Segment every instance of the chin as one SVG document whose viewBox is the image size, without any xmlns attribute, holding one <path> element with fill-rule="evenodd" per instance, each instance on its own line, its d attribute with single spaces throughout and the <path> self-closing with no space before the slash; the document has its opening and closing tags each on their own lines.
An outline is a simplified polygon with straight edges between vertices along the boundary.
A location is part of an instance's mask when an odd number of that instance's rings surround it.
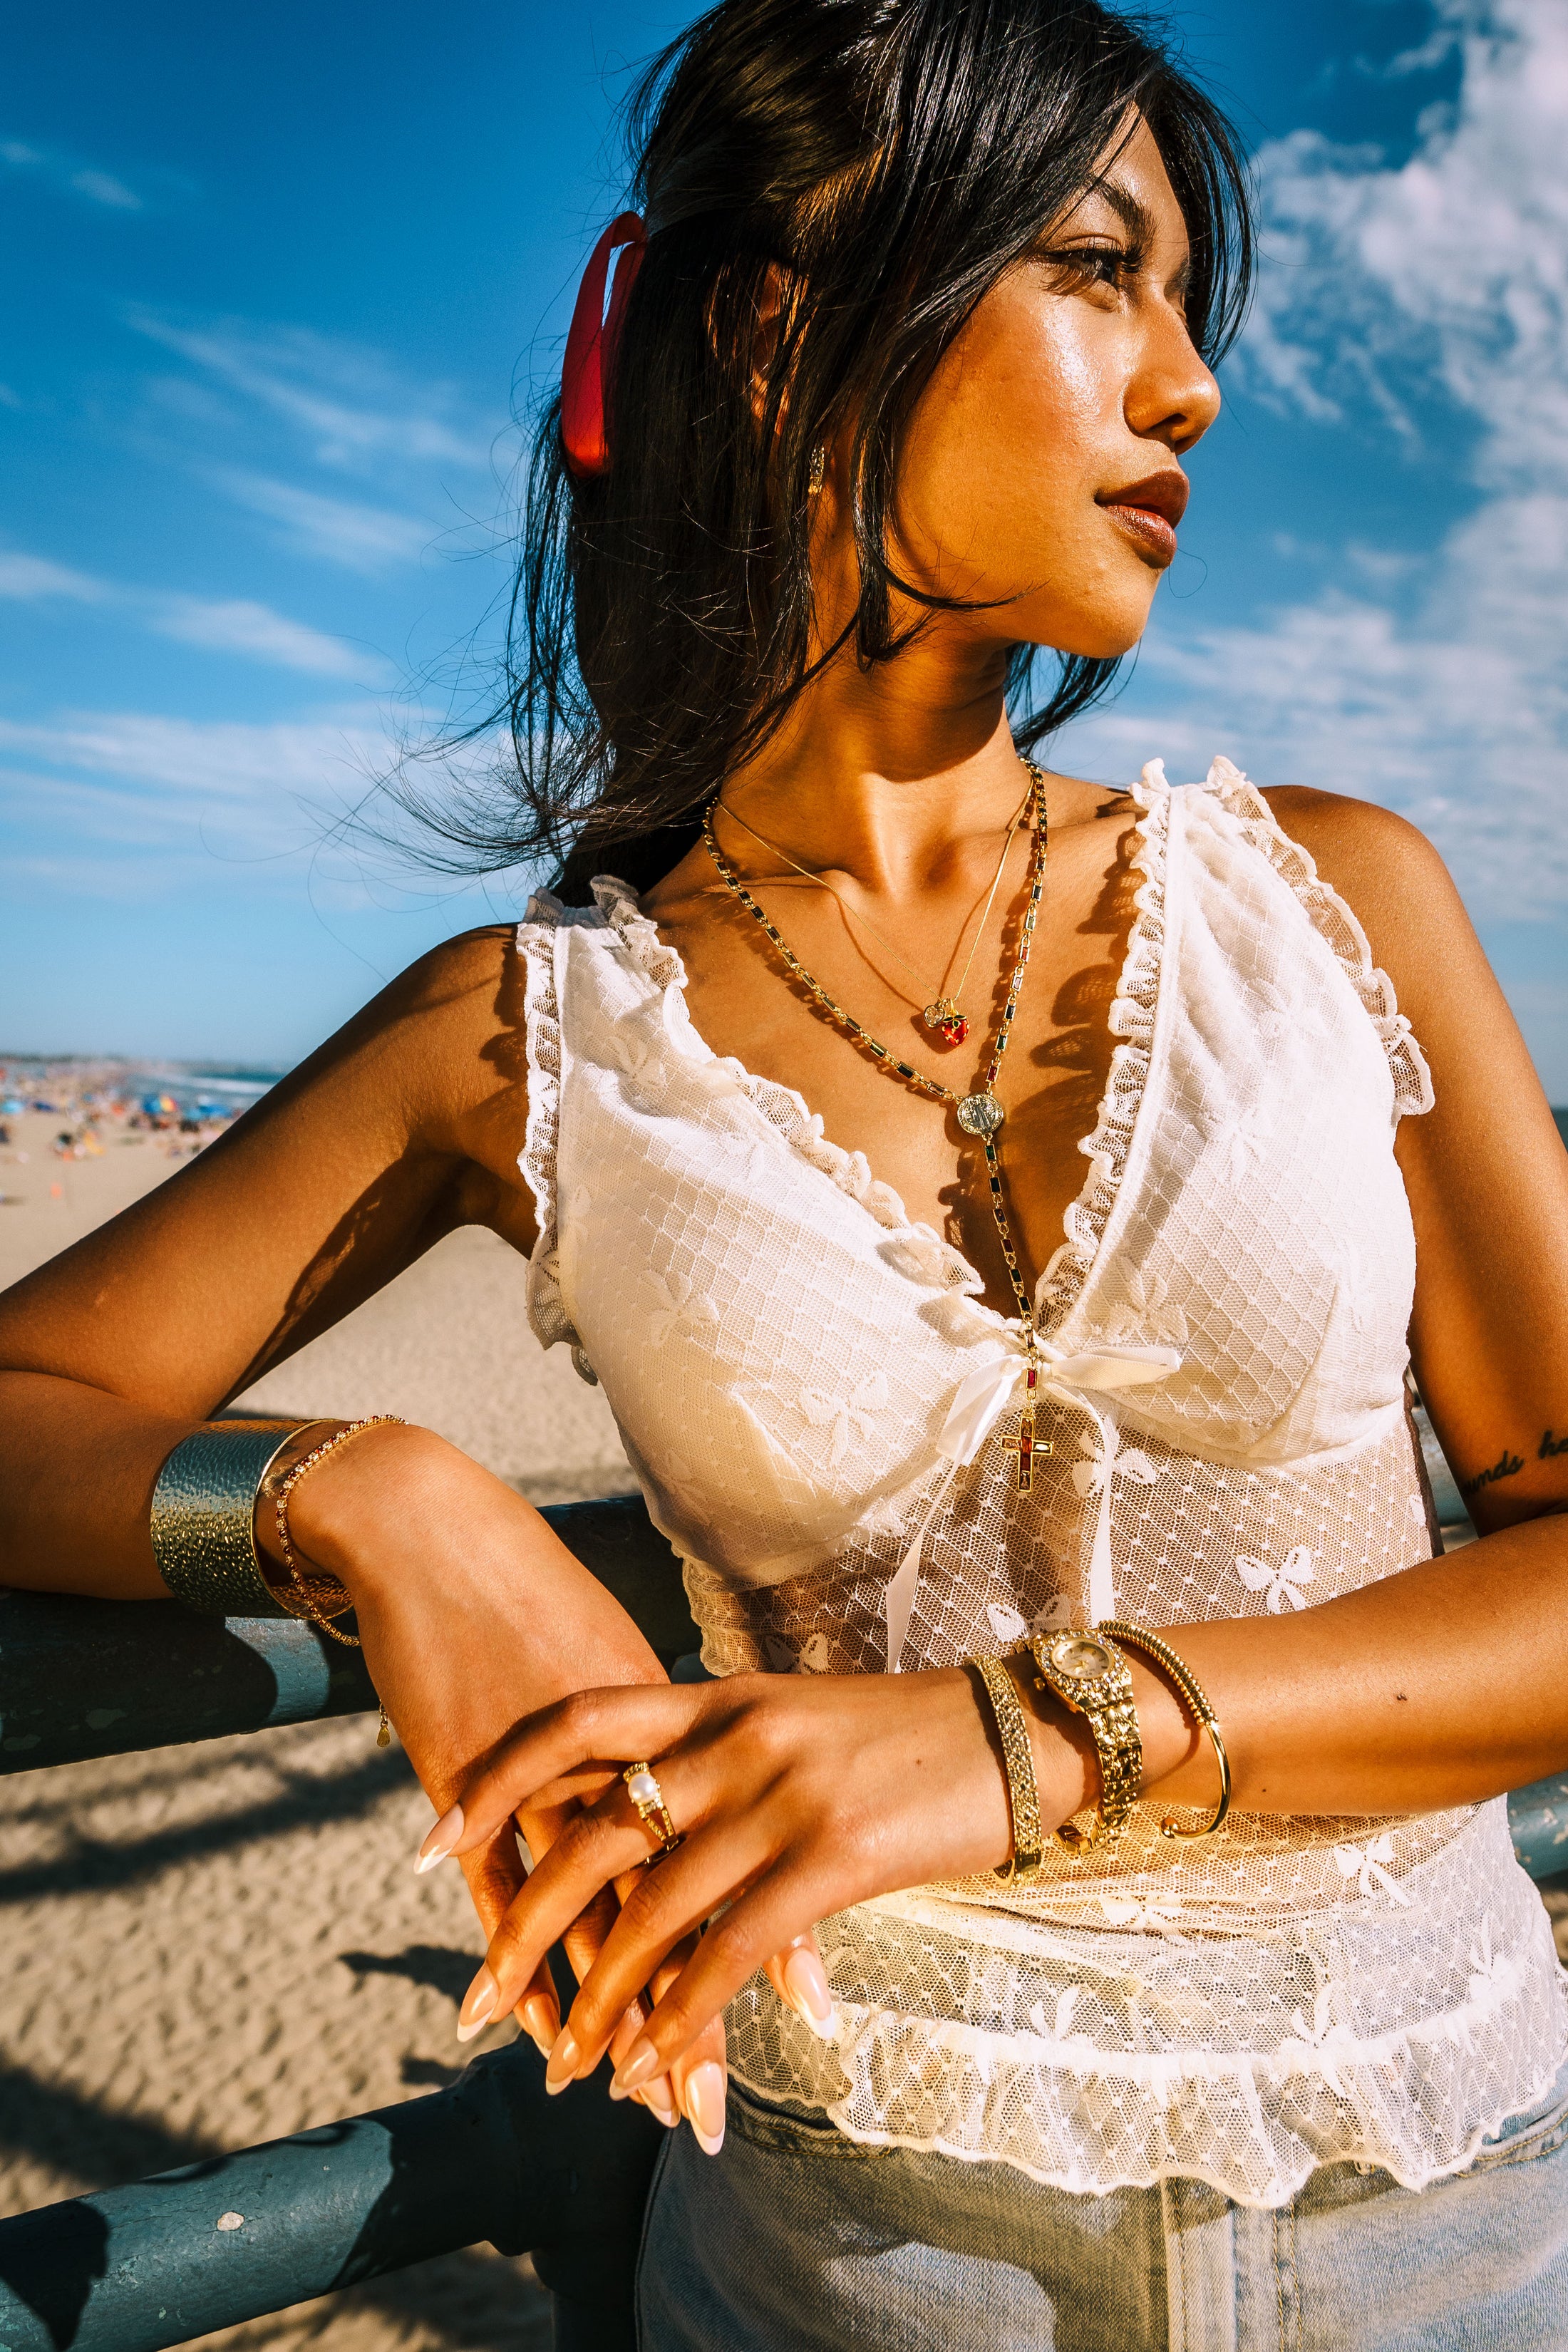
<svg viewBox="0 0 1568 2352">
<path fill-rule="evenodd" d="M 1033 616 L 1025 609 L 1016 614 L 1019 635 L 1042 649 L 1086 658 L 1117 659 L 1134 649 L 1146 631 L 1156 582 L 1152 580 L 1142 593 L 1096 603 L 1092 608 L 1064 612 L 1059 600 L 1053 600 L 1054 610 Z M 1037 617 L 1037 626 L 1029 625 Z"/>
</svg>

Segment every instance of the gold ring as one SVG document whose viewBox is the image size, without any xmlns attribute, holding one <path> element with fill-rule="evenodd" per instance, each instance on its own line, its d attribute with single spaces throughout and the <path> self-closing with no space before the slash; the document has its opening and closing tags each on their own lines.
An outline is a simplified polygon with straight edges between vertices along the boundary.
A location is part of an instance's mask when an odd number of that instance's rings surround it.
<svg viewBox="0 0 1568 2352">
<path fill-rule="evenodd" d="M 675 1828 L 658 1780 L 647 1761 L 627 1765 L 621 1776 L 643 1824 L 657 1832 L 660 1843 L 649 1859 L 656 1860 L 672 1851 L 681 1841 Z"/>
</svg>

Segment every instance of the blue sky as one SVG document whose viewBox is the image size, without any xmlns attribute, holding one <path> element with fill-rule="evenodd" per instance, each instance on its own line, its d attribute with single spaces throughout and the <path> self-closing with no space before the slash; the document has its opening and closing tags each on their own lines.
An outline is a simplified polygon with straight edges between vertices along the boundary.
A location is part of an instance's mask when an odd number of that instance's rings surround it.
<svg viewBox="0 0 1568 2352">
<path fill-rule="evenodd" d="M 581 260 L 619 196 L 612 115 L 626 67 L 677 28 L 682 15 L 593 0 L 573 11 L 474 0 L 438 17 L 399 0 L 249 11 L 88 1 L 64 20 L 35 9 L 12 19 L 0 121 L 0 1047 L 292 1059 L 433 939 L 521 901 L 519 877 L 460 890 L 357 861 L 323 835 L 414 716 L 473 686 L 506 580 L 515 424 L 553 370 Z M 1121 777 L 1156 752 L 1184 777 L 1226 749 L 1263 781 L 1325 782 L 1404 808 L 1449 856 L 1556 1100 L 1568 1100 L 1568 706 L 1561 656 L 1568 561 L 1568 15 L 1562 0 L 1320 0 L 1310 10 L 1218 0 L 1173 11 L 1194 61 L 1231 102 L 1258 153 L 1268 225 L 1262 299 L 1242 350 L 1226 370 L 1226 413 L 1193 463 L 1196 496 L 1127 691 L 1058 741 L 1057 763 Z"/>
</svg>

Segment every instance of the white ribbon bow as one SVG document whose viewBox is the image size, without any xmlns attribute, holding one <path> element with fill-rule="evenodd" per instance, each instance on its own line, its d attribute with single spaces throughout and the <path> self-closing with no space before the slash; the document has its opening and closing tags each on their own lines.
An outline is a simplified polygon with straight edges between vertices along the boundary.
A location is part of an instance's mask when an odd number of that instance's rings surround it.
<svg viewBox="0 0 1568 2352">
<path fill-rule="evenodd" d="M 1021 1339 L 1003 1352 L 990 1353 L 959 1382 L 936 1442 L 937 1450 L 952 1466 L 938 1486 L 918 1530 L 885 1590 L 884 1603 L 888 1631 L 887 1670 L 896 1674 L 913 1611 L 925 1538 L 959 1469 L 973 1462 L 1009 1402 L 1026 1369 L 1027 1352 Z M 1081 1407 L 1095 1422 L 1107 1456 L 1115 1453 L 1114 1424 L 1086 1402 L 1081 1391 L 1117 1391 L 1161 1380 L 1181 1367 L 1181 1351 L 1164 1345 L 1103 1345 L 1089 1350 L 1068 1351 L 1037 1339 L 1035 1356 L 1049 1368 L 1038 1391 L 1057 1402 Z M 1115 1614 L 1110 1534 L 1111 1478 L 1102 1481 L 1089 1578 L 1089 1614 L 1094 1623 Z"/>
</svg>

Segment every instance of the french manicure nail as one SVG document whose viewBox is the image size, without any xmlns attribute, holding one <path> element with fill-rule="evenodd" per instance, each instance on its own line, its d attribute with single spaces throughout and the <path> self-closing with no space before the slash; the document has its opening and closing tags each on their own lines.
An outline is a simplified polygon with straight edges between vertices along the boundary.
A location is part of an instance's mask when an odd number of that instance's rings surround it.
<svg viewBox="0 0 1568 2352">
<path fill-rule="evenodd" d="M 668 2076 L 662 2074 L 647 2084 L 636 2095 L 667 2128 L 676 2128 L 680 2119 Z"/>
<path fill-rule="evenodd" d="M 647 2040 L 638 2038 L 615 2076 L 615 2087 L 622 2097 L 644 2084 L 661 2066 L 656 2048 Z"/>
<path fill-rule="evenodd" d="M 715 2061 L 706 2061 L 693 2069 L 685 2084 L 685 2111 L 702 2150 L 710 2156 L 716 2156 L 723 2145 L 725 2122 L 725 2086 L 723 2071 Z"/>
<path fill-rule="evenodd" d="M 487 1965 L 480 1969 L 469 1988 L 460 2010 L 457 2035 L 459 2042 L 465 2042 L 473 2038 L 492 2020 L 500 1989 Z"/>
<path fill-rule="evenodd" d="M 462 1836 L 464 1826 L 464 1814 L 460 1805 L 454 1805 L 434 1825 L 419 1848 L 415 1865 L 416 1874 L 424 1874 L 447 1857 Z"/>
<path fill-rule="evenodd" d="M 569 2029 L 563 2027 L 547 2055 L 545 2084 L 547 2091 L 552 2095 L 560 2094 L 574 2078 L 582 2054 L 578 2044 Z"/>
<path fill-rule="evenodd" d="M 798 1948 L 791 1951 L 782 1972 L 787 1997 L 792 2007 L 816 2035 L 824 2040 L 833 2040 L 837 2030 L 837 2016 L 821 1959 L 814 1949 Z"/>
<path fill-rule="evenodd" d="M 542 1994 L 535 1993 L 528 1997 L 521 2006 L 521 2020 L 525 2030 L 542 2055 L 549 2059 L 559 2032 L 559 2024 L 550 2003 Z"/>
</svg>

